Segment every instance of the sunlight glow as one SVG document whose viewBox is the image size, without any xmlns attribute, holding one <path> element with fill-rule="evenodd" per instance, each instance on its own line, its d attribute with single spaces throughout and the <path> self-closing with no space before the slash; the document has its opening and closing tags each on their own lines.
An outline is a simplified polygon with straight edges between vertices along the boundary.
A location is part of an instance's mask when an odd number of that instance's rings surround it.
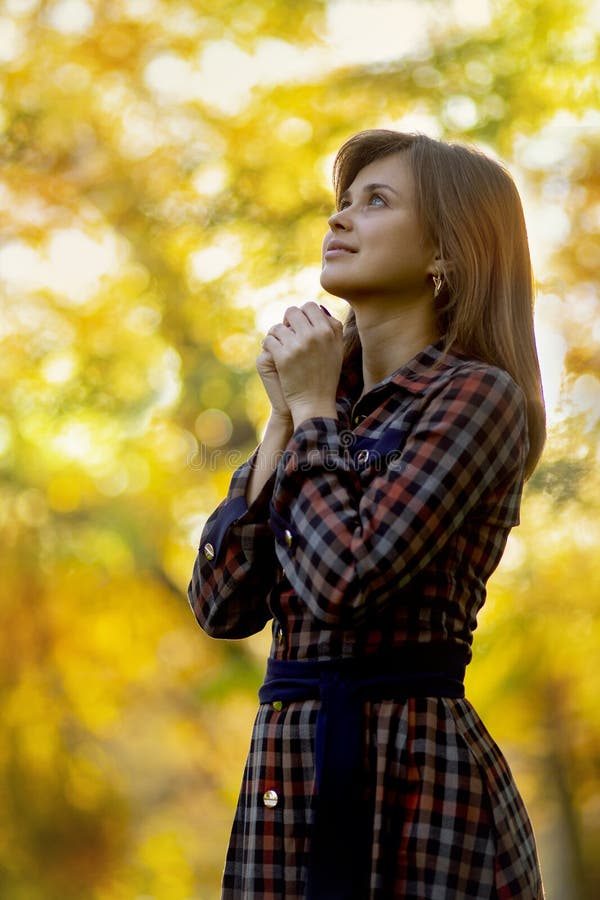
<svg viewBox="0 0 600 900">
<path fill-rule="evenodd" d="M 239 240 L 233 236 L 229 236 L 212 245 L 201 249 L 192 253 L 189 258 L 189 273 L 192 280 L 198 282 L 209 282 L 217 279 L 239 264 L 243 255 L 243 249 Z"/>
<path fill-rule="evenodd" d="M 428 62 L 426 51 L 432 36 L 454 26 L 464 34 L 490 25 L 492 4 L 486 0 L 452 0 L 423 3 L 418 0 L 333 0 L 327 5 L 322 43 L 306 49 L 271 37 L 258 40 L 250 53 L 227 38 L 200 43 L 197 55 L 187 59 L 173 51 L 159 51 L 147 62 L 143 79 L 159 100 L 170 105 L 199 99 L 232 116 L 245 105 L 254 87 L 316 76 L 341 66 L 385 63 L 408 54 L 415 59 L 414 79 L 421 87 L 439 84 L 440 73 Z M 33 293 L 49 289 L 67 305 L 83 305 L 97 292 L 104 277 L 117 273 L 124 260 L 124 249 L 110 232 L 92 235 L 77 227 L 49 231 L 46 243 L 38 247 L 18 238 L 6 241 L 0 249 L 0 276 L 10 293 Z M 563 197 L 569 189 L 568 167 L 575 139 L 585 130 L 599 130 L 600 114 L 592 109 L 577 117 L 565 110 L 537 134 L 516 136 L 514 173 L 524 204 L 535 272 L 543 272 L 551 254 L 568 235 L 570 224 Z M 102 104 L 116 115 L 126 108 L 120 150 L 131 159 L 142 158 L 160 147 L 167 122 L 155 122 L 151 105 L 136 104 L 124 79 L 104 86 Z M 258 290 L 244 289 L 236 303 L 256 309 L 256 329 L 263 334 L 289 305 L 324 297 L 319 284 L 319 266 L 311 266 Z M 566 343 L 548 297 L 539 297 L 536 313 L 538 343 L 550 420 L 559 415 Z M 474 102 L 468 85 L 488 86 L 493 75 L 484 61 L 471 60 L 467 65 L 464 93 L 448 96 L 441 119 L 451 129 L 468 130 L 483 116 L 502 116 L 501 98 L 489 93 Z M 236 236 L 226 236 L 189 254 L 188 276 L 192 285 L 213 282 L 243 262 L 244 246 Z M 49 26 L 66 35 L 82 35 L 94 22 L 94 10 L 89 0 L 54 0 L 44 12 Z M 442 125 L 425 104 L 419 103 L 395 120 L 372 124 L 440 136 Z M 200 167 L 192 183 L 199 196 L 213 197 L 227 188 L 228 171 L 220 161 Z M 170 405 L 180 392 L 178 363 L 161 359 L 153 376 L 162 393 L 158 405 Z M 77 370 L 77 358 L 67 352 L 46 357 L 41 374 L 49 385 L 68 381 Z M 296 114 L 282 122 L 277 137 L 294 147 L 311 141 L 313 129 L 309 121 Z M 12 20 L 0 16 L 0 61 L 10 61 L 18 51 L 21 32 Z M 554 172 L 539 200 L 527 195 L 527 181 L 530 170 Z M 157 6 L 154 0 L 124 0 L 124 8 L 133 18 L 142 18 Z M 141 332 L 153 333 L 157 325 L 157 312 L 137 310 Z M 7 0 L 6 10 L 16 16 L 32 7 L 34 0 Z M 346 305 L 328 296 L 325 301 L 337 317 L 345 317 Z M 592 330 L 600 324 L 588 321 L 586 303 L 579 297 L 578 313 Z M 590 28 L 600 22 L 600 2 L 590 5 Z M 332 160 L 329 156 L 318 169 L 329 186 Z M 580 385 L 573 402 L 583 404 L 590 391 Z M 32 201 L 24 215 L 33 221 L 41 218 Z M 590 43 L 579 33 L 582 55 Z"/>
<path fill-rule="evenodd" d="M 78 365 L 78 359 L 74 352 L 70 350 L 64 350 L 49 354 L 43 361 L 41 365 L 41 375 L 48 384 L 61 384 L 70 380 L 76 372 Z"/>
<path fill-rule="evenodd" d="M 270 38 L 258 40 L 252 53 L 248 53 L 231 40 L 225 39 L 210 42 L 202 47 L 195 62 L 171 52 L 159 52 L 146 66 L 144 77 L 147 85 L 159 97 L 171 103 L 199 99 L 229 115 L 237 114 L 247 101 L 254 87 L 319 76 L 337 67 L 386 62 L 410 53 L 414 56 L 426 51 L 432 30 L 458 25 L 466 32 L 485 26 L 491 20 L 488 0 L 456 0 L 423 4 L 420 0 L 377 0 L 367 3 L 356 0 L 338 0 L 327 5 L 325 33 L 320 47 L 299 48 L 286 41 Z M 473 115 L 469 98 L 457 98 L 448 115 L 463 119 Z M 475 79 L 486 78 L 483 66 L 471 73 Z"/>
<path fill-rule="evenodd" d="M 22 240 L 15 239 L 6 243 L 0 250 L 0 279 L 5 282 L 8 289 L 16 292 L 41 290 L 47 288 L 68 303 L 76 306 L 85 303 L 89 296 L 98 290 L 100 279 L 104 276 L 116 273 L 124 257 L 116 236 L 107 231 L 95 238 L 74 227 L 51 231 L 44 247 L 37 249 Z"/>
<path fill-rule="evenodd" d="M 565 339 L 558 329 L 553 324 L 552 317 L 548 315 L 545 306 L 545 297 L 540 297 L 536 306 L 535 320 L 536 340 L 542 376 L 542 381 L 548 422 L 550 426 L 564 417 L 561 407 L 564 370 L 564 361 L 568 347 Z"/>
<path fill-rule="evenodd" d="M 221 192 L 226 186 L 228 179 L 228 172 L 223 164 L 214 164 L 200 169 L 194 177 L 192 183 L 195 190 L 201 196 L 214 196 Z"/>
<path fill-rule="evenodd" d="M 45 269 L 45 283 L 54 292 L 76 305 L 84 301 L 89 295 L 97 290 L 100 278 L 105 275 L 116 272 L 120 261 L 117 240 L 109 231 L 96 240 L 76 228 L 69 228 L 52 232 L 47 247 L 47 263 Z"/>
<path fill-rule="evenodd" d="M 311 299 L 317 299 L 323 293 L 319 282 L 321 266 L 307 266 L 298 272 L 284 277 L 261 288 L 252 290 L 244 288 L 234 300 L 241 307 L 251 306 L 255 311 L 255 321 L 258 332 L 263 335 L 274 322 L 281 321 L 286 308 L 291 305 L 300 305 Z M 347 308 L 345 302 L 328 296 L 325 305 L 336 315 L 334 308 L 339 310 Z"/>
<path fill-rule="evenodd" d="M 469 96 L 458 95 L 449 98 L 445 105 L 443 116 L 452 127 L 466 130 L 472 128 L 478 121 L 480 117 L 479 112 L 475 103 Z"/>
<path fill-rule="evenodd" d="M 4 6 L 6 13 L 17 17 L 26 15 L 32 11 L 38 4 L 40 0 L 4 0 L 3 6 Z"/>
<path fill-rule="evenodd" d="M 13 431 L 11 423 L 7 417 L 0 415 L 0 457 L 5 455 L 11 449 L 13 440 Z"/>
<path fill-rule="evenodd" d="M 153 366 L 149 369 L 148 378 L 150 384 L 156 392 L 153 403 L 154 409 L 165 409 L 173 405 L 179 397 L 181 390 L 181 359 L 178 353 L 171 347 L 167 347 Z"/>
<path fill-rule="evenodd" d="M 328 31 L 328 42 L 335 58 L 335 65 L 354 65 L 372 62 L 381 62 L 397 59 L 407 53 L 417 56 L 426 49 L 431 31 L 445 29 L 458 24 L 464 32 L 484 27 L 490 22 L 490 6 L 487 0 L 452 0 L 443 3 L 435 2 L 424 3 L 419 0 L 376 0 L 368 3 L 363 0 L 338 0 L 329 4 L 327 9 Z"/>
<path fill-rule="evenodd" d="M 23 50 L 24 46 L 24 36 L 22 30 L 18 29 L 16 23 L 5 17 L 0 17 L 0 63 L 6 63 L 19 57 Z"/>
<path fill-rule="evenodd" d="M 92 8 L 85 0 L 59 0 L 50 6 L 46 16 L 48 23 L 52 28 L 65 34 L 79 35 L 85 33 L 93 23 L 94 15 Z"/>
<path fill-rule="evenodd" d="M 350 65 L 394 59 L 406 53 L 425 49 L 427 43 L 424 25 L 428 18 L 427 5 L 415 0 L 405 0 L 401 4 L 394 0 L 377 0 L 367 3 L 356 0 L 339 0 L 328 5 L 327 13 L 328 25 L 328 38 L 338 65 Z"/>
<path fill-rule="evenodd" d="M 574 384 L 570 397 L 575 412 L 580 412 L 585 414 L 586 421 L 589 428 L 594 427 L 600 417 L 600 381 L 596 376 L 587 373 L 578 377 Z"/>
<path fill-rule="evenodd" d="M 101 447 L 101 443 L 98 439 L 98 435 L 92 424 L 81 421 L 70 421 L 61 426 L 51 440 L 52 445 L 56 452 L 65 457 L 87 463 L 102 462 L 105 454 Z"/>
</svg>

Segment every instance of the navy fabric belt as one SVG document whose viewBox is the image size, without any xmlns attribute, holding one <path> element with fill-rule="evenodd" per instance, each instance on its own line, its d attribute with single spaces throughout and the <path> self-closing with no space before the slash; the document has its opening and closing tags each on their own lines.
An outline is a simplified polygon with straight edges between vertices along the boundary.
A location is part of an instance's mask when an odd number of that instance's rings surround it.
<svg viewBox="0 0 600 900">
<path fill-rule="evenodd" d="M 393 655 L 309 661 L 268 660 L 265 681 L 259 691 L 259 702 L 266 703 L 318 699 L 321 703 L 317 719 L 315 753 L 315 772 L 317 796 L 309 863 L 306 897 L 310 900 L 348 900 L 367 896 L 369 886 L 365 884 L 371 840 L 368 819 L 362 807 L 361 717 L 364 700 L 400 700 L 410 697 L 464 697 L 464 677 L 469 651 L 463 646 L 452 644 L 418 644 L 414 643 L 398 649 Z"/>
</svg>

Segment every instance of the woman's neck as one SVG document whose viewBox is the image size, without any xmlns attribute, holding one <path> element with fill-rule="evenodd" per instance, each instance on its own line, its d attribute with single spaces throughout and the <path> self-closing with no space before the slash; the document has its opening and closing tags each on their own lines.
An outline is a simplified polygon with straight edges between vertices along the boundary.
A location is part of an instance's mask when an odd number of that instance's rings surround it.
<svg viewBox="0 0 600 900">
<path fill-rule="evenodd" d="M 404 305 L 399 309 L 380 309 L 371 305 L 355 309 L 356 321 L 362 348 L 362 356 L 364 393 L 406 363 L 427 346 L 437 341 L 440 336 L 432 305 L 418 302 L 413 305 Z"/>
</svg>

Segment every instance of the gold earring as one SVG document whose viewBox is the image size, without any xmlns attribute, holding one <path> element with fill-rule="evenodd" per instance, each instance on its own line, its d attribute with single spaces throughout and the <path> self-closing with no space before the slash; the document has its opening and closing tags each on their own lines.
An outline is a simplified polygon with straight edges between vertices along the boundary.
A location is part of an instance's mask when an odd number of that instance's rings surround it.
<svg viewBox="0 0 600 900">
<path fill-rule="evenodd" d="M 433 277 L 434 289 L 434 299 L 438 297 L 443 285 L 443 275 L 440 273 L 436 273 L 431 277 Z"/>
</svg>

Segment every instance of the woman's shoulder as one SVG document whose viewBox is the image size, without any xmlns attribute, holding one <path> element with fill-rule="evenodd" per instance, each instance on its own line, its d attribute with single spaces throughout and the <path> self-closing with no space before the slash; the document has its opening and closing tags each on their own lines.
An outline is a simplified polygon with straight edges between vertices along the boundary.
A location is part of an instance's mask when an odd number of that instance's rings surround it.
<svg viewBox="0 0 600 900">
<path fill-rule="evenodd" d="M 397 380 L 414 392 L 423 394 L 428 400 L 441 393 L 486 395 L 492 394 L 514 399 L 517 404 L 524 403 L 523 392 L 508 371 L 494 364 L 463 352 L 460 348 L 444 349 L 438 345 L 433 345 L 397 374 Z"/>
<path fill-rule="evenodd" d="M 449 381 L 457 384 L 462 383 L 474 387 L 479 385 L 481 389 L 487 389 L 507 397 L 514 397 L 516 402 L 521 403 L 525 402 L 523 391 L 512 376 L 506 369 L 487 361 L 467 356 L 454 355 L 454 363 L 451 368 Z"/>
</svg>

